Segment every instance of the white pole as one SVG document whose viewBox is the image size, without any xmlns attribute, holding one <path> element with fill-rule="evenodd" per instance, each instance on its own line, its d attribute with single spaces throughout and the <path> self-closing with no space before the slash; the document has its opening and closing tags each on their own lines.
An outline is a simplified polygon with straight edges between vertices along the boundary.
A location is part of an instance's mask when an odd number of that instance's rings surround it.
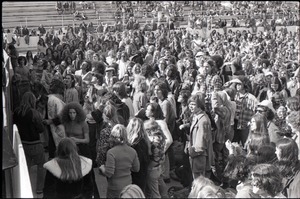
<svg viewBox="0 0 300 199">
<path fill-rule="evenodd" d="M 27 16 L 26 18 L 26 29 L 27 27 Z"/>
</svg>

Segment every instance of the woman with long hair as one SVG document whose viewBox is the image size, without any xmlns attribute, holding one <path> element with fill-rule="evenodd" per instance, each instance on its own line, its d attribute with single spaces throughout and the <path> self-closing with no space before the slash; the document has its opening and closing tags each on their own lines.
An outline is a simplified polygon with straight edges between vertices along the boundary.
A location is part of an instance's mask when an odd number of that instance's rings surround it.
<svg viewBox="0 0 300 199">
<path fill-rule="evenodd" d="M 123 188 L 128 185 L 133 183 L 132 182 L 131 172 L 138 172 L 140 169 L 140 164 L 138 156 L 136 151 L 132 147 L 128 146 L 126 129 L 122 124 L 117 124 L 112 128 L 111 133 L 109 139 L 109 144 L 112 148 L 107 151 L 105 165 L 103 163 L 99 168 L 101 173 L 107 177 L 108 185 L 106 198 L 118 198 Z"/>
<path fill-rule="evenodd" d="M 66 104 L 62 110 L 60 116 L 61 114 L 61 121 L 65 128 L 66 136 L 72 139 L 77 145 L 79 149 L 79 153 L 84 156 L 86 157 L 90 157 L 90 154 L 88 146 L 89 140 L 89 130 L 88 125 L 85 120 L 86 119 L 86 115 L 81 105 L 77 102 L 71 102 L 67 104 Z"/>
<path fill-rule="evenodd" d="M 267 99 L 271 101 L 272 101 L 274 109 L 277 110 L 277 108 L 281 105 L 285 105 L 285 101 L 288 97 L 288 93 L 282 88 L 282 84 L 279 78 L 277 77 L 272 77 L 268 86 L 269 88 L 267 92 L 266 100 Z"/>
<path fill-rule="evenodd" d="M 279 169 L 284 179 L 285 185 L 284 183 L 284 188 L 283 193 L 286 197 L 291 198 L 299 198 L 300 196 L 300 192 L 298 188 L 296 187 L 299 185 L 300 177 L 300 162 L 298 158 L 299 151 L 298 147 L 296 143 L 293 139 L 289 138 L 281 138 L 277 143 L 275 152 L 279 161 L 275 164 Z"/>
<path fill-rule="evenodd" d="M 134 112 L 133 103 L 131 99 L 128 95 L 126 90 L 126 86 L 124 82 L 119 81 L 117 82 L 113 85 L 113 90 L 116 95 L 120 98 L 120 100 L 128 106 L 130 112 L 130 116 L 131 118 L 134 117 Z"/>
<path fill-rule="evenodd" d="M 39 53 L 40 52 L 44 52 L 42 53 L 46 54 L 46 52 L 47 47 L 46 46 L 43 38 L 39 38 L 39 40 L 37 44 L 37 52 Z"/>
<path fill-rule="evenodd" d="M 54 182 L 55 186 L 54 193 L 55 198 L 78 198 L 82 197 L 84 184 L 84 177 L 91 171 L 92 167 L 92 160 L 78 154 L 77 149 L 76 143 L 70 138 L 65 138 L 60 141 L 57 150 L 56 157 L 44 164 L 44 168 L 48 170 L 54 177 L 55 181 Z"/>
<path fill-rule="evenodd" d="M 145 191 L 147 178 L 147 169 L 149 161 L 149 155 L 151 155 L 151 149 L 150 142 L 145 132 L 144 127 L 143 121 L 140 119 L 135 117 L 131 119 L 130 119 L 129 123 L 127 126 L 127 134 L 128 142 L 129 146 L 130 146 L 135 149 L 138 155 L 139 160 L 140 164 L 140 171 L 138 172 L 132 172 L 132 182 L 137 185 L 141 188 L 144 193 Z"/>
<path fill-rule="evenodd" d="M 292 129 L 292 133 L 294 134 L 292 138 L 293 139 L 295 140 L 297 144 L 299 149 L 300 149 L 300 119 L 299 121 L 300 115 L 300 110 L 296 111 L 294 111 L 290 112 L 290 113 L 287 117 L 286 119 L 287 123 L 291 128 Z M 298 155 L 298 159 L 300 160 L 300 152 Z"/>
<path fill-rule="evenodd" d="M 133 86 L 134 90 L 133 97 L 133 102 L 134 114 L 135 114 L 141 110 L 139 109 L 145 108 L 148 100 L 146 94 L 147 86 L 146 82 L 145 77 L 144 77 L 140 75 L 136 75 L 134 78 Z"/>
<path fill-rule="evenodd" d="M 101 131 L 98 131 L 96 135 L 97 140 L 96 149 L 97 153 L 96 162 L 98 166 L 100 166 L 104 164 L 106 160 L 106 152 L 108 151 L 109 147 L 109 142 L 108 142 L 110 134 L 111 134 L 111 130 L 116 124 L 120 123 L 118 118 L 117 111 L 115 107 L 109 103 L 107 103 L 103 110 L 102 116 L 103 118 L 103 125 Z"/>
<path fill-rule="evenodd" d="M 150 159 L 147 170 L 147 174 L 146 189 L 145 194 L 147 198 L 157 198 L 166 197 L 167 195 L 166 185 L 164 183 L 162 175 L 163 171 L 162 165 L 165 160 L 165 142 L 166 138 L 161 128 L 158 123 L 154 120 L 149 120 L 144 123 L 145 131 L 151 143 L 151 152 Z"/>
<path fill-rule="evenodd" d="M 45 163 L 45 159 L 44 148 L 42 143 L 40 139 L 40 134 L 44 132 L 45 130 L 40 113 L 36 109 L 36 98 L 32 92 L 26 92 L 23 96 L 20 103 L 19 107 L 16 108 L 13 115 L 13 122 L 17 125 L 20 136 L 23 146 L 27 164 L 30 177 L 32 174 L 29 169 L 36 164 L 37 168 L 36 192 L 39 194 L 43 192 L 43 187 L 44 183 L 45 175 L 43 168 L 43 164 Z"/>
<path fill-rule="evenodd" d="M 28 50 L 26 54 L 27 67 L 30 69 L 33 69 L 33 56 L 32 51 Z"/>
<path fill-rule="evenodd" d="M 248 155 L 256 155 L 257 153 L 257 151 L 260 146 L 270 144 L 270 139 L 267 128 L 267 121 L 265 117 L 261 114 L 255 114 L 250 121 L 250 130 L 248 138 L 246 143 L 245 146 L 247 149 Z"/>
</svg>

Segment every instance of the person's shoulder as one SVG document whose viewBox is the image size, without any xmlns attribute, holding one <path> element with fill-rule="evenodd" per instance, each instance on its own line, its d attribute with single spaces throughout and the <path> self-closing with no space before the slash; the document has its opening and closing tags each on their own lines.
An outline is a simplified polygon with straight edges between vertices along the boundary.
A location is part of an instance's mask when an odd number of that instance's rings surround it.
<svg viewBox="0 0 300 199">
<path fill-rule="evenodd" d="M 92 160 L 86 157 L 82 156 L 80 156 L 81 163 L 82 175 L 84 176 L 86 175 L 91 171 L 92 167 Z"/>
<path fill-rule="evenodd" d="M 61 174 L 61 170 L 55 158 L 47 162 L 42 166 L 56 177 L 59 178 Z"/>
</svg>

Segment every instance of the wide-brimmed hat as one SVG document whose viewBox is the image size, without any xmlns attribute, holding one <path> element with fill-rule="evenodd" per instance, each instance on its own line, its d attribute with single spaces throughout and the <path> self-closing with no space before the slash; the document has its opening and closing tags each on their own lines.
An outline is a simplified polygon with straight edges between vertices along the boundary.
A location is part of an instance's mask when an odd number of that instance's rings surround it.
<svg viewBox="0 0 300 199">
<path fill-rule="evenodd" d="M 230 83 L 236 83 L 243 84 L 241 80 L 237 78 L 230 80 Z"/>
<path fill-rule="evenodd" d="M 269 100 L 264 100 L 260 102 L 257 106 L 261 106 L 266 107 L 272 110 L 274 114 L 275 112 L 276 114 L 275 108 L 274 110 L 273 105 L 271 101 Z"/>
</svg>

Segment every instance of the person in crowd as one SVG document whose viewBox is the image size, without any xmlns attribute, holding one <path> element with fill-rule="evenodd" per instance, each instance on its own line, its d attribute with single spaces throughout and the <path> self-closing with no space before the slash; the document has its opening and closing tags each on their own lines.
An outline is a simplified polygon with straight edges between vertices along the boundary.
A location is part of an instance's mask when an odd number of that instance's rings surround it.
<svg viewBox="0 0 300 199">
<path fill-rule="evenodd" d="M 133 103 L 132 99 L 128 96 L 126 89 L 125 83 L 124 83 L 120 81 L 119 81 L 117 82 L 113 85 L 114 94 L 115 93 L 121 100 L 121 101 L 127 105 L 129 109 L 130 113 L 130 118 L 134 117 L 134 110 Z"/>
<path fill-rule="evenodd" d="M 79 70 L 82 63 L 83 63 L 84 59 L 84 55 L 83 51 L 79 50 L 76 52 L 76 59 L 73 60 L 72 65 L 76 68 L 74 69 Z"/>
<path fill-rule="evenodd" d="M 152 120 L 150 120 L 144 123 L 145 131 L 150 141 L 151 145 L 151 150 L 150 161 L 148 165 L 147 171 L 147 175 L 146 188 L 145 194 L 147 198 L 156 198 L 167 197 L 167 191 L 165 185 L 164 188 L 166 189 L 161 189 L 159 188 L 159 184 L 163 185 L 164 183 L 162 176 L 162 165 L 165 158 L 165 151 L 164 153 L 165 145 L 165 139 L 166 139 L 162 130 L 157 122 Z"/>
<path fill-rule="evenodd" d="M 44 52 L 42 53 L 46 54 L 46 50 L 47 48 L 43 38 L 39 38 L 39 40 L 37 44 L 37 52 Z"/>
<path fill-rule="evenodd" d="M 66 89 L 64 93 L 64 100 L 66 104 L 70 103 L 71 102 L 78 102 L 79 104 L 79 97 L 78 92 L 75 87 L 75 76 L 72 74 L 67 74 L 65 77 L 65 81 Z"/>
<path fill-rule="evenodd" d="M 146 94 L 147 86 L 146 82 L 145 77 L 144 77 L 140 75 L 136 75 L 134 78 L 133 87 L 134 91 L 133 96 L 133 104 L 134 114 L 138 113 L 139 110 L 143 108 L 145 109 L 148 101 Z"/>
<path fill-rule="evenodd" d="M 22 80 L 29 80 L 29 73 L 30 69 L 27 66 L 27 62 L 25 57 L 23 56 L 19 56 L 18 59 L 18 65 L 14 68 L 14 72 L 17 79 Z"/>
<path fill-rule="evenodd" d="M 83 197 L 84 177 L 89 174 L 92 168 L 92 160 L 86 157 L 79 155 L 77 151 L 77 147 L 75 143 L 72 138 L 63 138 L 60 142 L 57 148 L 57 152 L 56 157 L 49 161 L 44 164 L 44 168 L 49 171 L 55 180 L 54 187 L 55 185 L 54 194 L 54 198 L 72 198 Z"/>
<path fill-rule="evenodd" d="M 101 129 L 98 129 L 96 136 L 97 140 L 96 148 L 97 154 L 96 161 L 98 166 L 100 166 L 104 164 L 106 160 L 106 152 L 108 151 L 109 147 L 109 137 L 111 133 L 111 129 L 117 124 L 119 123 L 119 120 L 117 114 L 116 108 L 110 104 L 107 104 L 103 110 L 103 121 L 104 121 L 103 125 Z"/>
<path fill-rule="evenodd" d="M 45 177 L 45 173 L 43 167 L 44 162 L 45 164 L 45 157 L 44 148 L 40 138 L 40 134 L 44 133 L 45 129 L 42 121 L 42 117 L 36 109 L 36 103 L 37 101 L 35 95 L 31 92 L 26 92 L 22 97 L 20 105 L 15 110 L 13 116 L 13 123 L 17 125 L 23 147 L 26 159 L 29 175 L 33 176 L 31 169 L 32 166 L 37 165 L 36 186 L 36 193 L 39 194 L 43 193 L 43 189 Z"/>
<path fill-rule="evenodd" d="M 121 192 L 119 197 L 122 198 L 145 198 L 145 197 L 144 193 L 140 187 L 134 184 L 130 184 L 123 188 L 123 190 Z"/>
<path fill-rule="evenodd" d="M 270 139 L 270 141 L 276 144 L 277 140 L 281 138 L 281 134 L 279 128 L 275 125 L 274 120 L 276 112 L 273 107 L 272 104 L 272 102 L 268 100 L 264 100 L 258 104 L 256 109 L 257 110 L 255 111 L 260 113 L 267 118 L 267 127 Z"/>
<path fill-rule="evenodd" d="M 289 114 L 290 112 L 295 111 L 299 111 L 300 109 L 300 101 L 298 97 L 294 96 L 295 97 L 289 97 L 286 102 L 287 113 Z"/>
<path fill-rule="evenodd" d="M 284 188 L 282 192 L 285 197 L 291 198 L 298 197 L 300 196 L 299 189 L 296 188 L 298 182 L 299 184 L 300 176 L 300 172 L 299 161 L 298 157 L 299 151 L 298 147 L 294 139 L 288 138 L 283 138 L 279 140 L 278 140 L 275 153 L 276 153 L 278 160 L 275 165 L 278 167 L 282 175 L 284 180 L 283 179 L 284 185 L 283 183 Z"/>
<path fill-rule="evenodd" d="M 250 130 L 247 141 L 246 140 L 245 147 L 247 148 L 248 156 L 251 155 L 257 155 L 258 148 L 261 146 L 265 145 L 270 144 L 270 139 L 267 128 L 267 120 L 264 115 L 260 114 L 255 114 L 250 121 Z"/>
<path fill-rule="evenodd" d="M 300 87 L 300 68 L 298 67 L 294 72 L 294 77 L 287 83 L 287 87 L 290 92 L 290 93 L 293 98 L 294 95 L 295 97 L 298 89 L 299 91 Z"/>
<path fill-rule="evenodd" d="M 27 66 L 29 69 L 33 69 L 33 56 L 32 51 L 28 50 L 26 53 L 26 60 Z"/>
<path fill-rule="evenodd" d="M 80 154 L 86 157 L 90 157 L 90 153 L 88 148 L 89 138 L 89 132 L 88 125 L 85 120 L 86 119 L 86 115 L 81 105 L 77 102 L 70 102 L 65 105 L 60 114 L 61 116 L 61 121 L 65 128 L 65 132 L 67 137 L 71 138 L 76 144 L 77 145 L 79 154 Z"/>
<path fill-rule="evenodd" d="M 300 124 L 299 120 L 300 112 L 299 110 L 297 111 L 293 111 L 287 116 L 286 120 L 288 124 L 291 128 L 294 135 L 293 135 L 292 139 L 294 139 L 295 140 L 297 144 L 299 149 L 300 149 Z M 298 159 L 300 160 L 300 152 L 298 155 Z"/>
<path fill-rule="evenodd" d="M 107 152 L 107 158 L 105 164 L 100 166 L 99 169 L 108 179 L 107 198 L 118 198 L 123 188 L 128 185 L 132 183 L 131 172 L 138 172 L 140 169 L 140 164 L 138 156 L 136 151 L 132 147 L 128 146 L 127 141 L 127 135 L 126 128 L 120 124 L 116 124 L 112 129 L 109 140 L 109 143 L 111 147 Z"/>
<path fill-rule="evenodd" d="M 247 139 L 249 132 L 249 128 L 248 123 L 251 119 L 255 112 L 255 108 L 258 103 L 257 98 L 256 100 L 255 96 L 250 93 L 249 93 L 248 89 L 245 84 L 245 81 L 241 81 L 240 79 L 235 79 L 230 82 L 235 83 L 235 87 L 237 92 L 235 98 L 236 105 L 235 126 L 235 131 L 233 141 L 242 142 L 243 146 L 244 145 Z"/>
<path fill-rule="evenodd" d="M 271 164 L 257 164 L 253 169 L 251 172 L 252 179 L 253 193 L 258 194 L 258 196 L 263 197 L 282 197 L 282 194 L 280 194 L 281 191 L 283 186 L 282 181 L 282 176 L 280 173 L 279 169 L 275 166 Z"/>
<path fill-rule="evenodd" d="M 192 168 L 193 179 L 195 179 L 201 175 L 208 177 L 210 177 L 211 167 L 213 160 L 213 151 L 211 127 L 210 119 L 205 112 L 204 98 L 197 95 L 189 97 L 188 104 L 189 108 L 193 116 L 192 122 L 190 128 L 189 142 L 185 145 L 185 153 L 189 154 L 190 160 L 191 170 Z"/>
<path fill-rule="evenodd" d="M 151 150 L 150 142 L 145 132 L 144 127 L 143 121 L 141 119 L 134 117 L 134 118 L 130 119 L 129 123 L 127 126 L 127 134 L 128 142 L 129 146 L 130 146 L 136 150 L 140 164 L 140 170 L 137 172 L 132 172 L 132 183 L 138 185 L 142 192 L 145 192 L 146 188 L 147 174 L 147 168 L 150 160 Z"/>
</svg>

